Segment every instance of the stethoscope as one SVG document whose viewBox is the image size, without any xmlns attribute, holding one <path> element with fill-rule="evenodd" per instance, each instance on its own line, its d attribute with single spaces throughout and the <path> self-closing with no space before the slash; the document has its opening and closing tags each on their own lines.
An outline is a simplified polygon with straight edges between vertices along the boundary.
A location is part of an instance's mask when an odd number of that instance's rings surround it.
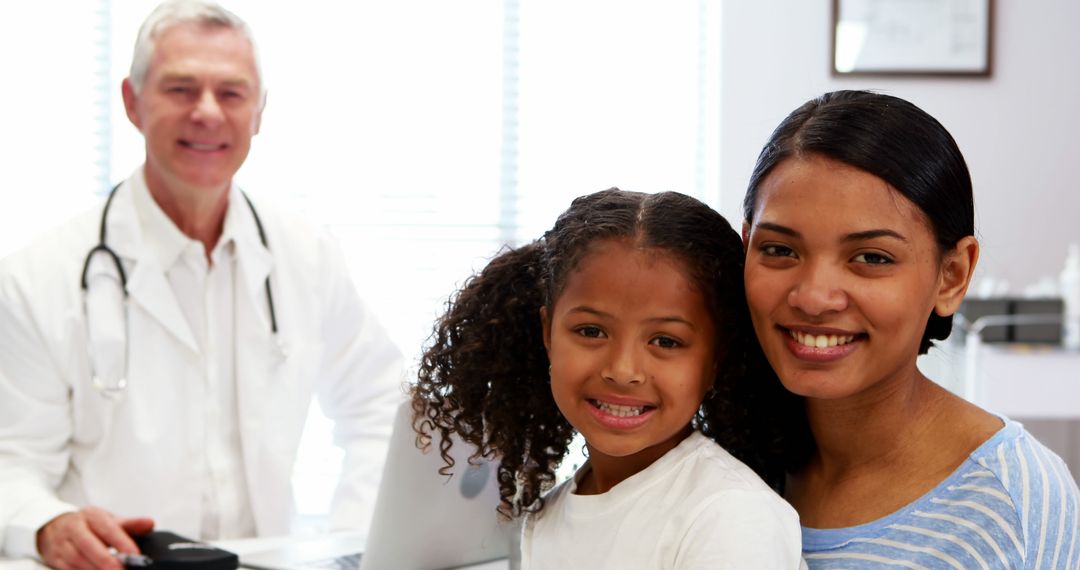
<svg viewBox="0 0 1080 570">
<path fill-rule="evenodd" d="M 91 351 L 90 320 L 87 308 L 88 286 L 87 275 L 90 264 L 95 254 L 104 253 L 111 259 L 115 267 L 123 295 L 124 333 L 124 361 L 123 372 L 115 382 L 109 382 L 97 374 L 92 353 L 89 359 L 93 387 L 101 394 L 110 399 L 115 399 L 122 395 L 128 384 L 129 348 L 130 342 L 127 278 L 119 256 L 106 243 L 106 223 L 111 203 L 120 185 L 112 187 L 102 212 L 99 235 L 99 243 L 90 250 L 86 256 L 81 274 L 82 306 L 87 338 L 87 350 Z M 267 276 L 264 284 L 268 303 L 271 332 L 275 339 L 279 338 L 274 305 L 269 276 Z M 251 201 L 242 190 L 240 193 L 252 213 L 262 245 L 269 249 L 268 243 L 261 220 Z"/>
</svg>

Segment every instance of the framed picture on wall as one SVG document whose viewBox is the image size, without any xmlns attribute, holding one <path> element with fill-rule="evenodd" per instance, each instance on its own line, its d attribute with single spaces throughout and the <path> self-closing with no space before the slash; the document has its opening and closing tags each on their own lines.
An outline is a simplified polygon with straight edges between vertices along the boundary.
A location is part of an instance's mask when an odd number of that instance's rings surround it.
<svg viewBox="0 0 1080 570">
<path fill-rule="evenodd" d="M 990 76 L 991 70 L 993 0 L 832 0 L 832 75 Z"/>
</svg>

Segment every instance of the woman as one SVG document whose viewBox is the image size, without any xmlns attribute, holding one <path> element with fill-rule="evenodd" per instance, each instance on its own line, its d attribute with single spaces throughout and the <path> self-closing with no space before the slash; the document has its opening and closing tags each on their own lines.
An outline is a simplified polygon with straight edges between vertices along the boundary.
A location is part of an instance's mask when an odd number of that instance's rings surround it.
<svg viewBox="0 0 1080 570">
<path fill-rule="evenodd" d="M 964 159 L 949 133 L 932 117 L 905 100 L 869 92 L 838 91 L 805 103 L 779 125 L 759 156 L 744 203 L 745 282 L 755 330 L 784 387 L 804 400 L 806 431 L 791 436 L 808 443 L 790 464 L 785 494 L 801 516 L 805 557 L 811 567 L 1080 568 L 1079 492 L 1064 463 L 1016 423 L 983 410 L 941 388 L 918 370 L 915 359 L 936 341 L 947 337 L 975 267 L 980 247 L 975 238 L 971 181 Z"/>
</svg>

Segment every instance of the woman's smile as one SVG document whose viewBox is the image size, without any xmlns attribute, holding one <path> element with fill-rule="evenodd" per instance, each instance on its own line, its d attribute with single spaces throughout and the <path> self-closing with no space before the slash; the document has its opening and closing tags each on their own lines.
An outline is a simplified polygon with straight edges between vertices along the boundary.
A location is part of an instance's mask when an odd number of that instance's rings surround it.
<svg viewBox="0 0 1080 570">
<path fill-rule="evenodd" d="M 829 362 L 841 359 L 854 352 L 865 339 L 865 334 L 817 334 L 779 327 L 782 333 L 788 335 L 788 347 L 795 356 L 800 359 L 813 362 Z"/>
</svg>

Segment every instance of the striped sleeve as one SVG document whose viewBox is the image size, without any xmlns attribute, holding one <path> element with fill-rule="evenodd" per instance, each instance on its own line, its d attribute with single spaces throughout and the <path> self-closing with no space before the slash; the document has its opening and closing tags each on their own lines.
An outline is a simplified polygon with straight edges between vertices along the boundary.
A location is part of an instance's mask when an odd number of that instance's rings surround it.
<svg viewBox="0 0 1080 570">
<path fill-rule="evenodd" d="M 1024 550 L 1025 568 L 1036 570 L 1080 569 L 1080 497 L 1075 480 L 1062 460 L 1025 431 L 1015 440 L 1000 443 L 984 464 L 997 472 L 1003 485 L 1014 501 L 1020 519 Z"/>
</svg>

